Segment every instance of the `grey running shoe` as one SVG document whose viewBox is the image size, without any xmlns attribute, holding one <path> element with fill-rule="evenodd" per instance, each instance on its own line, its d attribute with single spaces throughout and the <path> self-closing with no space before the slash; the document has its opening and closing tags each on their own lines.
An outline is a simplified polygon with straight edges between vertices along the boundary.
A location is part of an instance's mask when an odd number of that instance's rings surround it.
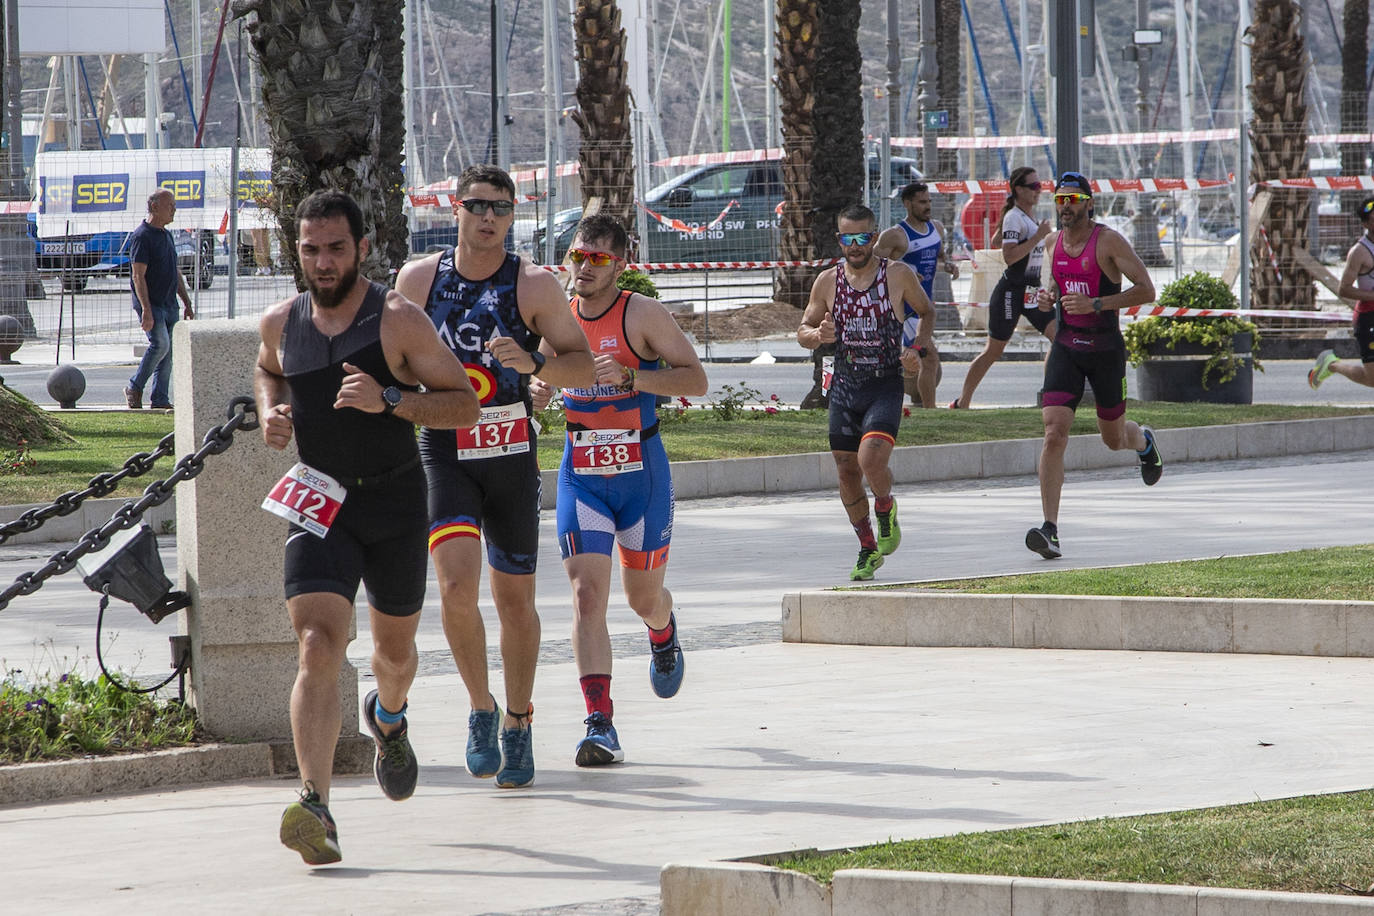
<svg viewBox="0 0 1374 916">
<path fill-rule="evenodd" d="M 1031 550 L 1038 553 L 1046 559 L 1054 559 L 1062 556 L 1057 533 L 1051 533 L 1042 528 L 1031 528 L 1027 533 L 1025 539 L 1026 546 Z"/>
<path fill-rule="evenodd" d="M 382 733 L 375 717 L 375 711 L 378 704 L 378 691 L 372 690 L 366 696 L 364 702 L 364 719 L 377 745 L 377 752 L 374 764 L 374 772 L 379 785 L 386 796 L 395 801 L 407 800 L 413 794 L 418 776 L 418 763 L 407 737 L 408 722 L 403 718 L 399 729 L 390 736 Z"/>
<path fill-rule="evenodd" d="M 341 860 L 341 849 L 338 842 L 336 825 L 326 805 L 322 803 L 312 783 L 307 781 L 301 790 L 299 800 L 286 808 L 282 815 L 279 833 L 280 840 L 287 847 L 299 853 L 306 864 L 314 866 L 334 863 Z"/>
<path fill-rule="evenodd" d="M 1147 441 L 1147 449 L 1145 455 L 1140 456 L 1142 481 L 1148 486 L 1153 486 L 1159 480 L 1162 475 L 1164 464 L 1152 429 L 1142 425 L 1141 429 Z"/>
</svg>

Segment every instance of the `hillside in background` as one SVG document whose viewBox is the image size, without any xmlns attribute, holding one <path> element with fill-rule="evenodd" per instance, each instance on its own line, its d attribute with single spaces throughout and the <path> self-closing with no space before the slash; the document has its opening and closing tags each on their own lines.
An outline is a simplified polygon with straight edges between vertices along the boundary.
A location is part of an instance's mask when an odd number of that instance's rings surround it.
<svg viewBox="0 0 1374 916">
<path fill-rule="evenodd" d="M 416 135 L 423 172 L 430 180 L 455 173 L 468 162 L 485 159 L 490 120 L 489 0 L 416 0 L 425 41 L 417 50 L 422 67 L 415 84 Z M 721 0 L 647 0 L 657 29 L 658 58 L 651 62 L 664 138 L 670 155 L 720 149 L 720 53 L 709 54 Z M 965 52 L 965 90 L 959 102 L 966 133 L 971 119 L 977 133 L 991 133 L 991 113 L 1001 134 L 1048 132 L 1023 107 L 1020 73 L 1006 23 L 1017 19 L 1017 3 L 974 3 L 973 36 L 983 68 L 981 76 Z M 543 4 L 534 0 L 502 0 L 511 28 L 508 71 L 512 116 L 512 153 L 518 162 L 542 161 L 544 137 Z M 763 34 L 765 0 L 734 0 L 731 144 L 735 149 L 765 145 L 765 53 L 771 53 L 771 37 Z M 1235 124 L 1234 4 L 1200 4 L 1194 111 L 1196 128 Z M 1082 125 L 1084 134 L 1136 129 L 1136 68 L 1119 57 L 1135 26 L 1135 0 L 1098 0 L 1098 23 L 1115 78 L 1106 91 L 1117 98 L 1126 121 L 1113 123 L 1097 79 L 1084 80 Z M 1306 3 L 1309 50 L 1317 64 L 1309 83 L 1314 97 L 1312 132 L 1339 129 L 1339 3 Z M 1151 64 L 1148 129 L 1179 128 L 1173 3 L 1151 0 L 1151 24 L 1166 35 Z M 886 2 L 869 0 L 863 4 L 864 97 L 872 135 L 881 131 L 886 103 L 874 95 L 886 82 Z M 229 145 L 234 133 L 233 77 L 229 63 L 237 52 L 238 24 L 230 21 L 207 112 L 206 145 Z M 169 34 L 169 49 L 160 70 L 162 104 L 178 118 L 170 133 L 174 145 L 191 145 L 194 135 L 188 104 L 189 71 L 184 84 Z M 916 0 L 901 0 L 902 106 L 908 120 L 897 133 L 918 134 L 918 108 L 910 99 L 917 46 Z M 118 76 L 120 106 L 127 117 L 143 115 L 143 61 L 124 60 Z M 568 22 L 568 0 L 559 0 L 565 107 L 575 104 L 576 71 Z M 25 111 L 42 111 L 50 75 L 45 61 L 25 61 Z M 173 26 L 182 55 L 190 54 L 192 24 L 189 0 L 172 0 Z M 219 19 L 218 3 L 204 0 L 201 25 L 207 70 Z M 962 169 L 980 177 L 999 177 L 1003 170 L 997 155 L 984 153 Z M 1033 89 L 1042 119 L 1051 112 L 1042 65 L 1033 69 Z M 105 77 L 101 61 L 85 58 L 90 95 L 98 98 Z M 1041 2 L 1031 2 L 1029 39 L 1021 45 L 1040 45 Z M 243 129 L 244 144 L 266 143 L 262 121 L 251 117 Z M 1222 174 L 1232 167 L 1216 150 L 1204 157 L 1202 173 Z M 565 119 L 567 158 L 576 156 L 577 128 Z M 1116 168 L 1113 150 L 1094 150 L 1103 167 Z M 1016 162 L 1043 158 L 1043 151 L 1017 151 Z M 250 77 L 241 73 L 242 91 L 249 93 Z M 65 105 L 59 90 L 54 105 L 59 113 Z M 1166 159 L 1155 164 L 1157 169 L 1178 165 Z M 243 60 L 249 58 L 245 31 Z"/>
</svg>

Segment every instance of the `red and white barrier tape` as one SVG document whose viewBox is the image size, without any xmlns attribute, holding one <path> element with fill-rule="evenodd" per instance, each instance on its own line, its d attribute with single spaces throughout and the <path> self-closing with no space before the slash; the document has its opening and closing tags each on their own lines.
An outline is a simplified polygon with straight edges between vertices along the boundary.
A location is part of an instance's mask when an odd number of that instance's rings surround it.
<svg viewBox="0 0 1374 916">
<path fill-rule="evenodd" d="M 1267 232 L 1261 224 L 1258 228 L 1260 238 L 1265 252 L 1279 282 L 1282 282 L 1282 274 L 1275 254 L 1270 244 Z"/>
<path fill-rule="evenodd" d="M 1278 187 L 1300 189 L 1339 190 L 1367 190 L 1374 189 L 1374 177 L 1366 176 L 1326 176 L 1320 177 L 1291 178 L 1270 180 L 1255 183 L 1260 187 Z"/>
<path fill-rule="evenodd" d="M 707 230 L 712 229 L 719 225 L 730 211 L 740 205 L 738 199 L 732 199 L 718 215 L 707 224 L 703 226 L 693 226 L 681 220 L 663 216 L 639 202 L 635 203 L 659 223 L 679 232 L 695 235 L 704 234 Z"/>
<path fill-rule="evenodd" d="M 840 262 L 839 258 L 814 260 L 737 261 L 729 262 L 661 262 L 627 263 L 624 268 L 645 271 L 706 270 L 758 270 L 778 268 L 828 267 Z M 564 265 L 540 265 L 546 270 L 554 272 L 565 272 L 571 269 Z"/>
</svg>

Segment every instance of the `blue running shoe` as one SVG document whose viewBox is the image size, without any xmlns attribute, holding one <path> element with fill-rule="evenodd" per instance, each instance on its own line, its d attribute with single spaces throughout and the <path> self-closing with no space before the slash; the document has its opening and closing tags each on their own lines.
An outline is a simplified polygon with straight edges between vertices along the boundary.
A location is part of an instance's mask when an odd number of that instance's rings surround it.
<svg viewBox="0 0 1374 916">
<path fill-rule="evenodd" d="M 586 737 L 579 742 L 576 749 L 575 764 L 581 767 L 601 766 L 622 762 L 625 756 L 618 742 L 618 736 L 612 722 L 599 712 L 594 712 L 583 721 L 587 728 Z"/>
<path fill-rule="evenodd" d="M 670 622 L 673 632 L 670 641 L 662 646 L 651 646 L 651 660 L 649 671 L 652 689 L 659 698 L 671 698 L 679 691 L 683 678 L 685 666 L 684 656 L 679 644 L 677 626 L 674 614 L 670 614 Z"/>
<path fill-rule="evenodd" d="M 493 709 L 489 711 L 471 710 L 468 721 L 468 737 L 465 756 L 466 768 L 471 775 L 478 778 L 489 778 L 495 776 L 502 764 L 502 756 L 498 741 L 502 711 L 493 699 Z"/>
<path fill-rule="evenodd" d="M 375 741 L 377 749 L 374 765 L 374 772 L 379 785 L 387 797 L 396 801 L 406 800 L 413 794 L 418 776 L 418 763 L 407 737 L 408 724 L 404 717 L 398 730 L 388 736 L 382 732 L 375 718 L 375 711 L 378 704 L 378 690 L 371 690 L 364 699 L 364 720 Z"/>
<path fill-rule="evenodd" d="M 306 864 L 314 866 L 334 863 L 341 860 L 341 851 L 338 841 L 336 825 L 327 807 L 322 802 L 312 783 L 307 781 L 301 790 L 299 800 L 286 808 L 281 819 L 279 838 L 284 845 L 300 854 Z"/>
<path fill-rule="evenodd" d="M 535 775 L 532 748 L 532 726 L 524 728 L 501 728 L 500 733 L 500 743 L 504 758 L 504 765 L 496 775 L 496 785 L 501 788 L 524 788 L 533 784 Z"/>
</svg>

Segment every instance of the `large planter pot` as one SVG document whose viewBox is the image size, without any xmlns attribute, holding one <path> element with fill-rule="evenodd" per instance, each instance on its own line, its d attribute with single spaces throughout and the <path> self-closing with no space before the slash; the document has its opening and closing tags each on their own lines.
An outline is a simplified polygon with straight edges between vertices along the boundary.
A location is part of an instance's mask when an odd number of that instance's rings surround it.
<svg viewBox="0 0 1374 916">
<path fill-rule="evenodd" d="M 1211 351 L 1199 345 L 1183 342 L 1170 349 L 1162 343 L 1151 344 L 1147 349 L 1148 357 L 1136 370 L 1138 397 L 1143 401 L 1202 402 L 1234 404 L 1251 404 L 1253 399 L 1252 335 L 1247 331 L 1233 335 L 1232 344 L 1236 353 L 1242 357 L 1242 363 L 1233 379 L 1225 383 L 1211 382 L 1210 387 L 1203 389 L 1202 372 Z"/>
</svg>

